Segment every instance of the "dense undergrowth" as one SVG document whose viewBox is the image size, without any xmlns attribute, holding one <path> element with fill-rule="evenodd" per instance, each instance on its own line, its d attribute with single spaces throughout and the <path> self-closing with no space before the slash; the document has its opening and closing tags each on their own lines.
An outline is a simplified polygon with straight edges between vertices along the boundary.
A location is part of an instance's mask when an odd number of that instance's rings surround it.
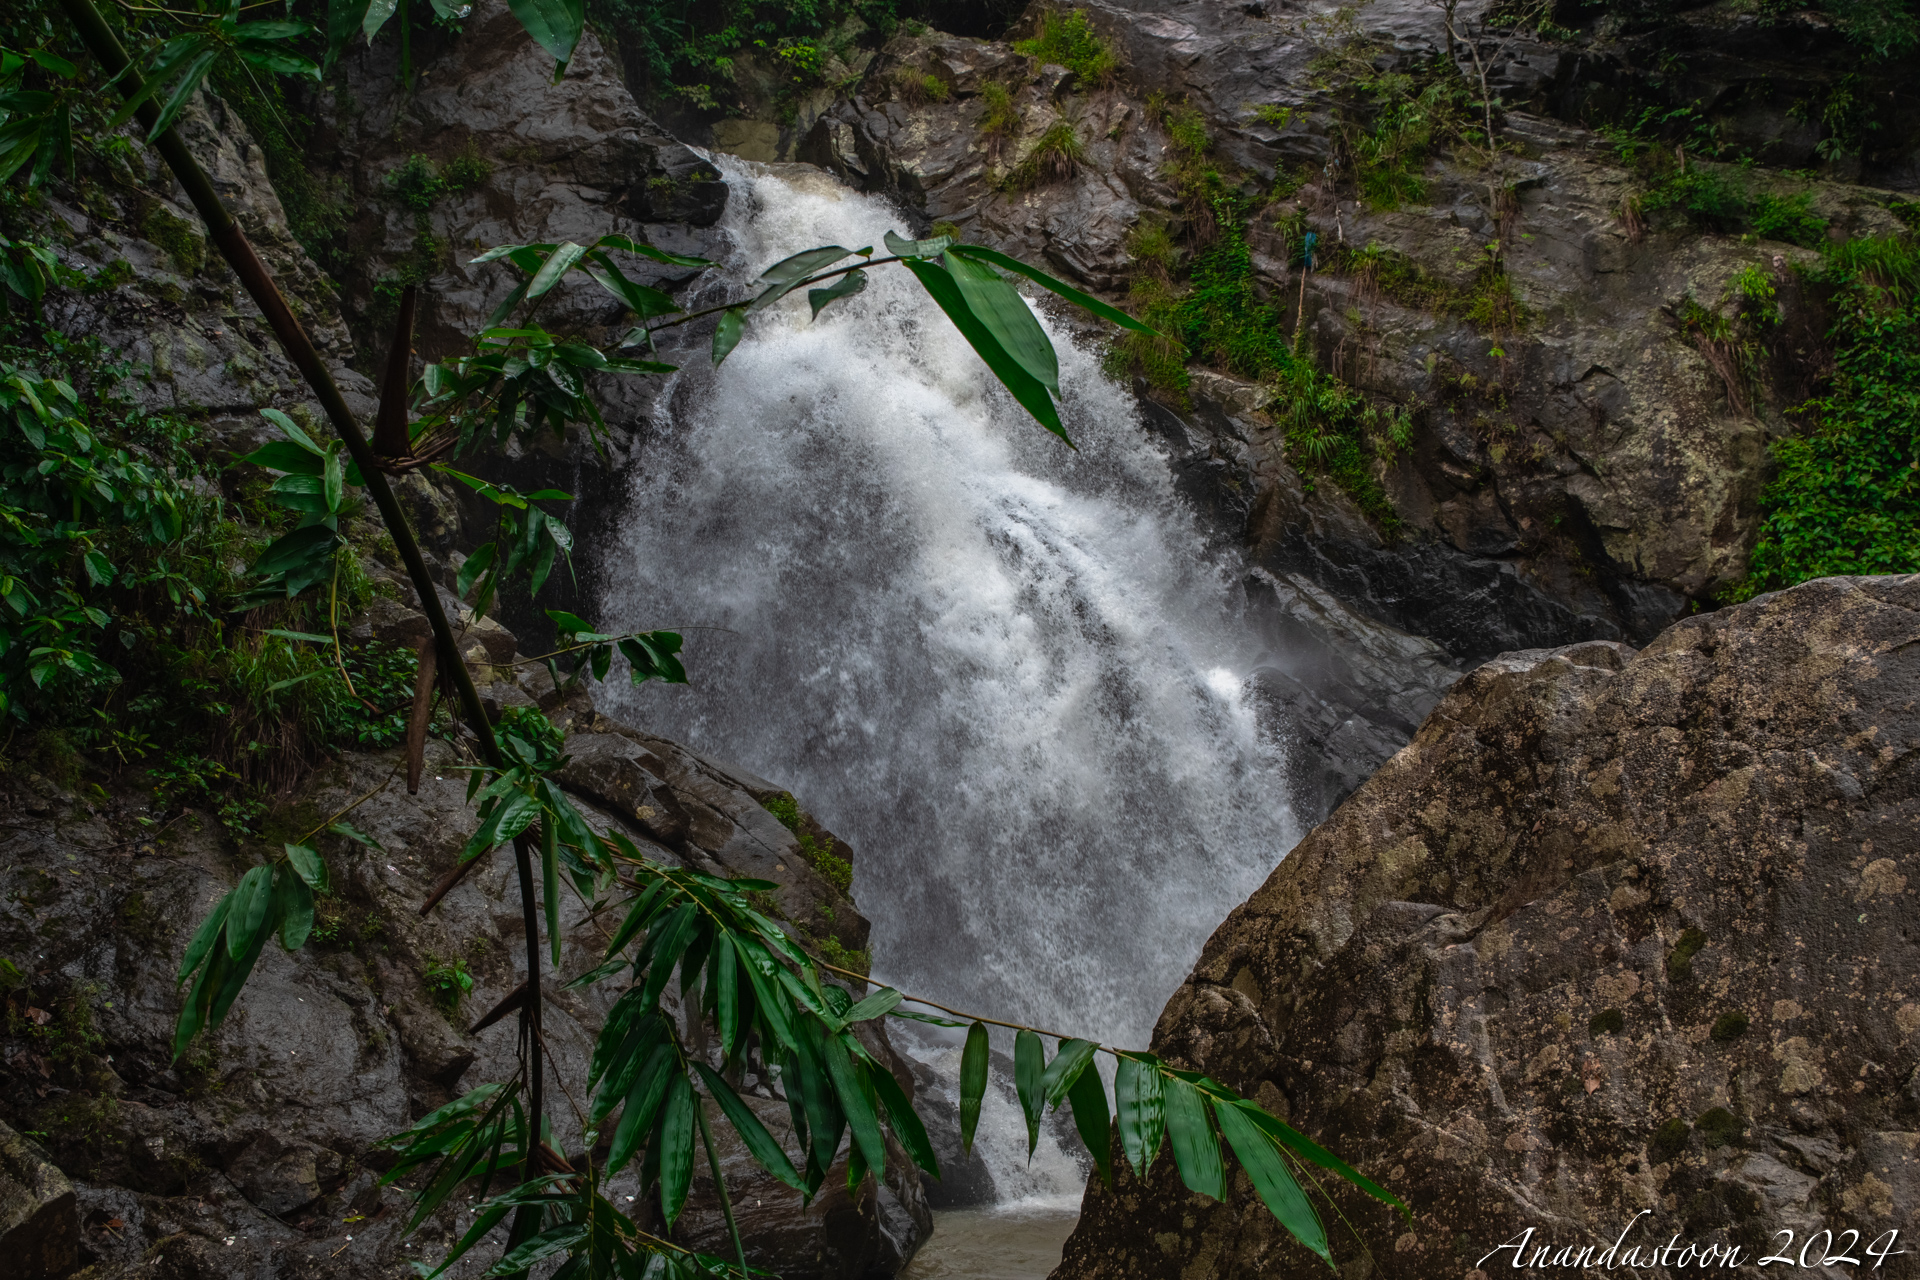
<svg viewBox="0 0 1920 1280">
<path fill-rule="evenodd" d="M 0 721 L 0 768 L 27 767 L 73 784 L 85 769 L 143 768 L 164 809 L 192 802 L 213 809 L 236 833 L 254 828 L 272 796 L 333 751 L 398 742 L 416 668 L 412 652 L 347 640 L 337 624 L 365 607 L 375 590 L 349 540 L 325 589 L 295 602 L 273 597 L 248 570 L 272 536 L 292 527 L 296 515 L 275 502 L 256 468 L 228 465 L 224 448 L 194 415 L 143 409 L 137 396 L 149 371 L 42 321 L 41 307 L 65 290 L 88 291 L 96 279 L 57 265 L 32 282 L 21 272 L 8 272 L 0 334 Z M 13 246 L 32 243 L 22 230 L 30 197 L 9 189 L 1 216 Z"/>
<path fill-rule="evenodd" d="M 1375 472 L 1375 462 L 1410 444 L 1412 423 L 1404 408 L 1378 405 L 1315 362 L 1300 315 L 1288 327 L 1286 298 L 1262 299 L 1248 235 L 1248 222 L 1266 211 L 1269 193 L 1249 191 L 1212 158 L 1212 142 L 1201 115 L 1190 106 L 1154 98 L 1148 112 L 1166 132 L 1174 158 L 1167 171 L 1182 202 L 1186 246 L 1178 246 L 1166 225 L 1144 221 L 1132 231 L 1126 246 L 1137 267 L 1128 298 L 1135 313 L 1167 337 L 1126 334 L 1114 345 L 1109 372 L 1139 374 L 1158 392 L 1184 405 L 1190 380 L 1186 365 L 1190 358 L 1264 385 L 1270 393 L 1269 410 L 1285 430 L 1288 455 L 1312 486 L 1314 475 L 1326 476 L 1351 497 L 1386 533 L 1396 532 L 1402 523 Z M 1305 218 L 1296 213 L 1282 221 L 1293 266 L 1305 270 L 1310 252 Z"/>
<path fill-rule="evenodd" d="M 1829 332 L 1834 367 L 1830 385 L 1789 412 L 1804 423 L 1804 432 L 1777 443 L 1773 452 L 1779 471 L 1763 497 L 1764 519 L 1747 578 L 1728 594 L 1735 601 L 1822 575 L 1920 573 L 1920 251 L 1911 238 L 1852 241 L 1832 248 L 1810 274 L 1811 282 L 1834 291 Z"/>
</svg>

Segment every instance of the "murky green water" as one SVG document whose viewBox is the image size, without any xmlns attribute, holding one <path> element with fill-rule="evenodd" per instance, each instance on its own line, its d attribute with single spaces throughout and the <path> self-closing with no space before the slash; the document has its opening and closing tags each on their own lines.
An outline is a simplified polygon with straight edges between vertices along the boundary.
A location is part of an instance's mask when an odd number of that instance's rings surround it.
<svg viewBox="0 0 1920 1280">
<path fill-rule="evenodd" d="M 1062 1248 L 1079 1217 L 1077 1205 L 1070 1208 L 993 1207 L 935 1212 L 934 1233 L 903 1272 L 899 1280 L 1043 1280 L 1060 1261 Z"/>
</svg>

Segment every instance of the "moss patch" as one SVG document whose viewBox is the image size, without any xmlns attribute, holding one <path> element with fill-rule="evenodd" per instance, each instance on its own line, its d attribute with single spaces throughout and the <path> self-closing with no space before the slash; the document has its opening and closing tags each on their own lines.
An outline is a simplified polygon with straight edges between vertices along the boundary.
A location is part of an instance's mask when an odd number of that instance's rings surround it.
<svg viewBox="0 0 1920 1280">
<path fill-rule="evenodd" d="M 1695 956 L 1708 942 L 1707 934 L 1697 929 L 1690 927 L 1684 930 L 1678 942 L 1666 959 L 1666 971 L 1669 981 L 1678 983 L 1689 980 L 1692 975 L 1692 962 Z"/>
</svg>

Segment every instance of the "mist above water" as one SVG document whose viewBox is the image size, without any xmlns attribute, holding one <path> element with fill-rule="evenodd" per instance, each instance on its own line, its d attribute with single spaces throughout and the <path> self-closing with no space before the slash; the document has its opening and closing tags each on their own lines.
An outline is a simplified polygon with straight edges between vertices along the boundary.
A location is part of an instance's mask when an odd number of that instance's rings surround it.
<svg viewBox="0 0 1920 1280">
<path fill-rule="evenodd" d="M 720 370 L 688 360 L 639 456 L 603 613 L 610 625 L 685 627 L 691 688 L 650 685 L 621 695 L 639 722 L 778 781 L 856 850 L 855 895 L 873 922 L 874 972 L 884 980 L 960 1008 L 1139 1046 L 1215 925 L 1269 873 L 1299 835 L 1286 805 L 1284 743 L 1258 723 L 1240 685 L 1264 654 L 1242 621 L 1231 569 L 1210 557 L 1128 395 L 1053 324 L 1073 451 L 1026 416 L 906 271 L 871 271 L 868 290 L 812 322 L 799 294 L 750 320 L 747 336 Z M 734 253 L 710 289 L 740 292 L 771 262 L 815 245 L 871 246 L 908 223 L 884 201 L 842 190 L 823 177 L 779 175 L 722 158 L 734 190 L 725 222 Z"/>
</svg>

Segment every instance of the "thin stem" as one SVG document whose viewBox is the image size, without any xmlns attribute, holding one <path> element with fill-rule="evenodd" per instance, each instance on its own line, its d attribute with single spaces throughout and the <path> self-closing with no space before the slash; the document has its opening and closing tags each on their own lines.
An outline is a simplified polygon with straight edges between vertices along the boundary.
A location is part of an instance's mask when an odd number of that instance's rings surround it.
<svg viewBox="0 0 1920 1280">
<path fill-rule="evenodd" d="M 965 1012 L 926 998 L 903 993 L 903 1001 L 928 1006 L 959 1018 L 1015 1030 L 1022 1030 L 1064 1041 L 1077 1038 L 1064 1033 Z M 869 975 L 865 975 L 833 965 L 824 961 L 814 961 L 818 966 L 840 975 L 871 984 L 873 980 Z M 1096 1045 L 1099 1050 L 1117 1056 L 1124 1051 L 1104 1045 Z"/>
<path fill-rule="evenodd" d="M 648 328 L 643 331 L 649 335 L 711 315 L 749 305 L 752 299 L 718 305 L 684 314 L 677 318 Z M 872 267 L 907 260 L 901 256 L 892 256 L 859 263 L 825 272 L 802 281 L 792 287 L 789 293 L 795 293 L 804 286 Z M 620 346 L 637 346 L 637 343 L 624 343 Z"/>
<path fill-rule="evenodd" d="M 396 766 L 379 785 L 324 820 L 318 825 L 303 835 L 297 843 L 303 844 L 350 812 L 386 789 L 397 774 L 400 767 Z"/>
<path fill-rule="evenodd" d="M 737 1225 L 724 1179 L 719 1164 L 704 1103 L 696 1094 L 694 1111 L 728 1231 L 736 1250 L 741 1280 L 746 1280 L 749 1271 L 742 1238 Z"/>
</svg>

